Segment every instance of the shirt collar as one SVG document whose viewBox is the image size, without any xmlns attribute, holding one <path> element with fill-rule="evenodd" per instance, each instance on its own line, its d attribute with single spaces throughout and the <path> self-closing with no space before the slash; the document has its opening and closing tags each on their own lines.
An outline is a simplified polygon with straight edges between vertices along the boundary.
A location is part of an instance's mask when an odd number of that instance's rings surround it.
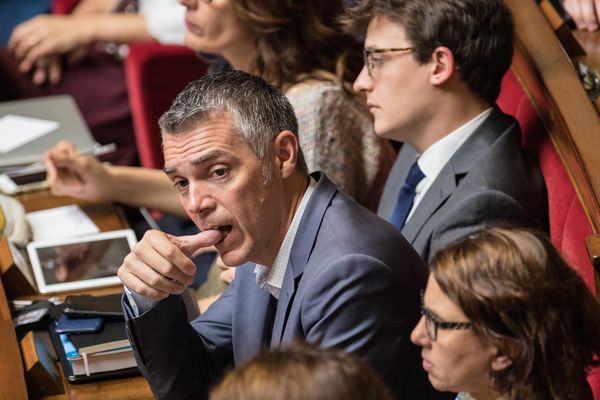
<svg viewBox="0 0 600 400">
<path fill-rule="evenodd" d="M 317 183 L 314 178 L 310 177 L 309 185 L 304 194 L 296 211 L 292 220 L 272 266 L 271 267 L 257 264 L 254 271 L 256 275 L 256 282 L 258 286 L 269 291 L 271 295 L 278 299 L 289 260 L 292 248 L 300 222 L 305 211 L 308 203 L 313 193 Z"/>
<path fill-rule="evenodd" d="M 492 108 L 490 107 L 452 132 L 436 142 L 424 151 L 420 156 L 418 160 L 418 164 L 425 176 L 429 179 L 434 180 L 442 169 L 461 146 L 474 132 L 479 126 L 492 112 Z"/>
</svg>

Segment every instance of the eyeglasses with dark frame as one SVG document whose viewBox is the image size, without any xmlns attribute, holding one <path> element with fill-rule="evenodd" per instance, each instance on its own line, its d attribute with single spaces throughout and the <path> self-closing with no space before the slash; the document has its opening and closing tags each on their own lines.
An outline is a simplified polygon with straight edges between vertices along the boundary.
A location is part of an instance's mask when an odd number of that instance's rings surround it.
<svg viewBox="0 0 600 400">
<path fill-rule="evenodd" d="M 424 305 L 424 292 L 425 291 L 421 290 L 421 313 L 425 318 L 425 330 L 428 338 L 433 342 L 437 340 L 438 329 L 450 330 L 471 329 L 473 326 L 471 322 L 451 322 L 441 321 L 428 309 Z"/>
<path fill-rule="evenodd" d="M 383 59 L 374 59 L 373 56 L 375 54 L 380 54 L 400 52 L 411 52 L 415 50 L 411 47 L 397 48 L 374 48 L 368 47 L 363 49 L 363 61 L 367 68 L 368 73 L 371 78 L 373 78 L 374 71 L 381 66 L 384 61 Z"/>
</svg>

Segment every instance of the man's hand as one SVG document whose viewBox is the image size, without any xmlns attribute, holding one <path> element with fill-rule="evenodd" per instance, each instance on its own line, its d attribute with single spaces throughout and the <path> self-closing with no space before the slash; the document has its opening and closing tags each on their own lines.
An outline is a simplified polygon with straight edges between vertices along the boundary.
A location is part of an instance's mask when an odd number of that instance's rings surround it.
<svg viewBox="0 0 600 400">
<path fill-rule="evenodd" d="M 92 156 L 80 153 L 69 141 L 60 141 L 56 146 L 46 153 L 44 158 L 47 170 L 47 180 L 53 194 L 59 196 L 68 196 L 80 199 L 92 201 L 111 201 L 110 189 L 111 187 L 111 176 L 109 169 Z"/>
<path fill-rule="evenodd" d="M 599 24 L 598 26 L 600 15 L 600 0 L 563 0 L 563 6 L 567 12 L 573 19 L 579 30 L 583 30 L 594 31 L 598 30 Z"/>
<path fill-rule="evenodd" d="M 177 237 L 155 230 L 149 230 L 125 259 L 123 265 L 119 268 L 118 275 L 125 286 L 140 295 L 158 300 L 163 299 L 172 294 L 181 294 L 188 285 L 192 283 L 196 270 L 194 263 L 190 259 L 202 249 L 216 244 L 222 237 L 222 233 L 218 230 L 207 230 L 195 235 Z"/>
</svg>

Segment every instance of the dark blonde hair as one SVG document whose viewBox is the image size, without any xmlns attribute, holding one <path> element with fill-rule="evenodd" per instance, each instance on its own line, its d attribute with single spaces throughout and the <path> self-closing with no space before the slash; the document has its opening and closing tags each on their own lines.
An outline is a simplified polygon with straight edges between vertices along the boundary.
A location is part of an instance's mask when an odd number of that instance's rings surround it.
<svg viewBox="0 0 600 400">
<path fill-rule="evenodd" d="M 255 61 L 256 73 L 272 84 L 284 88 L 307 79 L 333 79 L 344 85 L 347 89 L 362 67 L 362 61 L 359 44 L 348 34 L 342 30 L 337 20 L 343 12 L 342 0 L 232 0 L 233 7 L 238 17 L 248 25 L 249 29 L 257 33 L 256 45 L 258 55 Z"/>
<path fill-rule="evenodd" d="M 439 252 L 431 259 L 431 272 L 444 293 L 459 306 L 473 325 L 475 333 L 510 357 L 513 363 L 505 370 L 493 372 L 491 376 L 491 387 L 513 400 L 522 399 L 590 399 L 589 387 L 585 381 L 587 369 L 594 364 L 593 357 L 600 354 L 600 306 L 578 274 L 567 265 L 544 234 L 521 228 L 491 228 L 462 239 Z"/>
<path fill-rule="evenodd" d="M 265 351 L 241 367 L 228 373 L 220 384 L 210 394 L 210 400 L 383 400 L 391 400 L 392 398 L 383 383 L 373 370 L 355 356 L 340 350 L 319 348 L 313 345 L 298 343 L 287 348 L 270 352 Z"/>
</svg>

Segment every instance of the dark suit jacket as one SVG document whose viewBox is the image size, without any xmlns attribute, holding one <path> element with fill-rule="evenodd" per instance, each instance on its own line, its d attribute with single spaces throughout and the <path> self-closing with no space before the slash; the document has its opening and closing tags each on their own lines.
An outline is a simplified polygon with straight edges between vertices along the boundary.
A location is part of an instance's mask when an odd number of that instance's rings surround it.
<svg viewBox="0 0 600 400">
<path fill-rule="evenodd" d="M 520 129 L 515 119 L 494 108 L 492 112 L 453 156 L 441 171 L 422 199 L 401 232 L 425 260 L 447 244 L 484 226 L 499 223 L 504 223 L 545 228 L 547 217 L 547 201 L 545 188 L 541 174 L 535 162 L 525 155 L 520 145 Z M 411 146 L 404 144 L 389 175 L 377 213 L 388 221 L 391 217 L 399 191 L 415 158 L 416 152 Z"/>
<path fill-rule="evenodd" d="M 137 354 L 140 367 L 157 397 L 172 399 L 205 397 L 207 390 L 227 365 L 241 363 L 256 355 L 263 346 L 274 348 L 299 340 L 346 349 L 358 355 L 376 369 L 398 398 L 407 399 L 435 398 L 422 370 L 418 349 L 410 343 L 409 336 L 419 317 L 419 290 L 425 286 L 426 269 L 420 257 L 393 227 L 339 192 L 325 176 L 317 173 L 318 184 L 302 218 L 293 246 L 274 318 L 270 318 L 270 294 L 255 284 L 254 264 L 238 267 L 234 283 L 207 312 L 191 323 L 187 322 L 183 303 L 178 295 L 169 297 L 139 317 L 134 319 L 127 306 L 129 334 Z"/>
</svg>

